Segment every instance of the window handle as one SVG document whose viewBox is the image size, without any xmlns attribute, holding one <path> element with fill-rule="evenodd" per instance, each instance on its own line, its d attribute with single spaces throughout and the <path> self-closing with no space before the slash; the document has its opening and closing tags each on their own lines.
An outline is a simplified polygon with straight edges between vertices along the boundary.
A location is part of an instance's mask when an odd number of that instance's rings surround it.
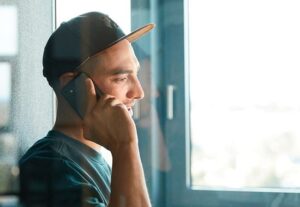
<svg viewBox="0 0 300 207">
<path fill-rule="evenodd" d="M 173 85 L 168 85 L 167 88 L 167 119 L 169 120 L 173 120 L 174 116 L 174 90 L 177 88 Z"/>
</svg>

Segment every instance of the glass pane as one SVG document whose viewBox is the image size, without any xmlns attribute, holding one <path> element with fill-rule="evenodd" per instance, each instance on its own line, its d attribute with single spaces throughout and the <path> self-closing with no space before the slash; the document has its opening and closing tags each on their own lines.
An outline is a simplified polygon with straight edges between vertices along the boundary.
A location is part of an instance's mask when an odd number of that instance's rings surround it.
<svg viewBox="0 0 300 207">
<path fill-rule="evenodd" d="M 19 190 L 19 174 L 18 161 L 23 152 L 27 150 L 30 145 L 45 134 L 52 124 L 52 93 L 45 80 L 42 75 L 42 53 L 46 38 L 51 33 L 52 15 L 51 1 L 0 1 L 0 105 L 0 206 L 17 206 Z"/>
<path fill-rule="evenodd" d="M 0 35 L 0 46 L 1 44 L 0 51 L 0 56 L 8 56 L 15 55 L 17 52 L 17 10 L 15 6 L 0 6 L 0 26 L 1 30 Z"/>
<path fill-rule="evenodd" d="M 11 66 L 9 63 L 1 62 L 0 65 L 0 193 L 15 190 L 17 189 L 17 184 L 14 179 L 18 174 L 18 169 L 16 166 L 17 153 L 16 142 L 15 137 L 10 133 L 6 131 L 8 131 L 11 107 Z"/>
<path fill-rule="evenodd" d="M 11 69 L 10 64 L 6 63 L 0 63 L 0 115 L 1 113 L 0 120 L 0 128 L 3 127 L 5 127 L 8 123 L 10 109 L 11 89 Z"/>
<path fill-rule="evenodd" d="M 191 139 L 192 143 L 191 166 L 191 180 L 194 187 L 218 189 L 241 188 L 249 189 L 254 188 L 279 188 L 283 191 L 290 189 L 300 189 L 300 88 L 299 75 L 300 61 L 300 12 L 300 1 L 273 1 L 267 0 L 243 1 L 233 0 L 225 1 L 217 0 L 207 1 L 189 0 L 189 45 L 190 61 Z"/>
<path fill-rule="evenodd" d="M 61 22 L 65 21 L 83 13 L 93 11 L 97 11 L 102 12 L 109 15 L 113 20 L 117 22 L 120 27 L 122 28 L 125 33 L 129 32 L 131 28 L 131 17 L 130 13 L 131 9 L 131 0 L 109 0 L 111 1 L 103 0 L 80 0 L 76 1 L 70 0 L 56 0 L 57 16 L 56 21 L 59 26 Z M 72 9 L 70 9 L 70 5 L 72 5 Z"/>
<path fill-rule="evenodd" d="M 112 0 L 108 1 L 104 0 L 80 0 L 76 1 L 70 0 L 56 0 L 56 12 L 57 10 L 56 17 L 57 15 L 56 21 L 57 27 L 64 21 L 66 21 L 74 17 L 87 12 L 96 11 L 104 13 L 110 16 L 122 29 L 125 33 L 129 33 L 131 30 L 131 0 Z M 111 155 L 109 151 L 102 147 L 102 154 L 109 164 L 112 165 L 112 159 Z M 72 9 L 70 9 L 70 5 L 72 5 Z M 117 7 L 114 5 L 118 5 Z"/>
</svg>

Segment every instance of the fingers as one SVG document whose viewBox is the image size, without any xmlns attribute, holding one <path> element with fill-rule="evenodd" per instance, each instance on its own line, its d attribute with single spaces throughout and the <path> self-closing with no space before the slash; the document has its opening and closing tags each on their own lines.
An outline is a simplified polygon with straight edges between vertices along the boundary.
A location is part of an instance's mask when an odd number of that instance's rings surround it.
<svg viewBox="0 0 300 207">
<path fill-rule="evenodd" d="M 124 104 L 118 99 L 112 96 L 108 95 L 104 95 L 98 100 L 99 102 L 96 107 L 101 107 L 103 111 L 104 110 L 108 110 L 112 109 L 116 110 L 117 109 L 121 109 L 122 112 L 126 114 L 129 113 L 125 104 Z"/>
<path fill-rule="evenodd" d="M 86 83 L 87 93 L 87 98 L 86 96 L 87 101 L 85 102 L 87 102 L 86 113 L 90 113 L 93 109 L 97 102 L 96 95 L 96 93 L 94 85 L 91 79 L 88 78 L 85 82 Z"/>
<path fill-rule="evenodd" d="M 125 105 L 119 100 L 114 97 L 110 96 L 106 96 L 103 101 L 103 106 L 106 107 L 117 107 L 115 106 L 121 107 L 125 109 L 127 109 Z"/>
</svg>

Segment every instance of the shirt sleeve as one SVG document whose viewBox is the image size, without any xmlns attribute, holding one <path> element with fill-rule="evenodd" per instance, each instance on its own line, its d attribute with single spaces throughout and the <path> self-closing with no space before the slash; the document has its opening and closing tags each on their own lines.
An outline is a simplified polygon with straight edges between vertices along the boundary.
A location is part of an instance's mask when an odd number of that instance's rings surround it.
<svg viewBox="0 0 300 207">
<path fill-rule="evenodd" d="M 22 205 L 26 207 L 60 206 L 69 207 L 104 207 L 107 205 L 107 201 L 103 197 L 95 185 L 88 181 L 88 177 L 81 173 L 80 170 L 76 164 L 58 157 L 47 158 L 43 157 L 35 156 L 20 162 L 20 196 Z"/>
</svg>

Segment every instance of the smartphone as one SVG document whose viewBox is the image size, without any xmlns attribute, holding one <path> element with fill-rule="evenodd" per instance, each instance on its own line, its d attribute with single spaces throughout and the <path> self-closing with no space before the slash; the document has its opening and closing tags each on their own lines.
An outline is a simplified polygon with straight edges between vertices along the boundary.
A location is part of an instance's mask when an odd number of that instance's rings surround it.
<svg viewBox="0 0 300 207">
<path fill-rule="evenodd" d="M 62 90 L 62 94 L 63 96 L 78 115 L 83 119 L 85 115 L 87 106 L 86 96 L 87 92 L 86 83 L 86 79 L 90 77 L 85 73 L 79 73 L 78 75 L 65 86 L 64 86 Z M 99 88 L 94 84 L 95 90 L 96 90 L 96 94 L 97 100 L 103 94 Z"/>
</svg>

